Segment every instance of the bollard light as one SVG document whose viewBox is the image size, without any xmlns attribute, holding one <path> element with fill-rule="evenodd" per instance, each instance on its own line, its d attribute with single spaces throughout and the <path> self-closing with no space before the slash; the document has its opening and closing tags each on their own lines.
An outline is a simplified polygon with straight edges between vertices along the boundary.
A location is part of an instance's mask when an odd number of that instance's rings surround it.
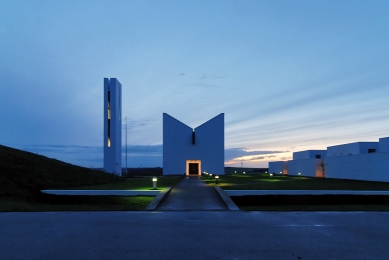
<svg viewBox="0 0 389 260">
<path fill-rule="evenodd" d="M 153 184 L 153 190 L 156 190 L 157 188 L 157 178 L 154 177 L 152 180 Z"/>
<path fill-rule="evenodd" d="M 265 174 L 267 174 L 267 171 L 265 171 Z"/>
<path fill-rule="evenodd" d="M 237 172 L 238 171 L 235 171 L 235 175 Z"/>
<path fill-rule="evenodd" d="M 245 175 L 245 172 L 242 173 Z"/>
<path fill-rule="evenodd" d="M 282 172 L 280 172 L 280 175 L 282 175 Z"/>
<path fill-rule="evenodd" d="M 219 176 L 217 175 L 215 176 L 216 184 L 218 184 Z"/>
<path fill-rule="evenodd" d="M 272 173 L 268 174 L 270 175 L 270 179 L 272 179 L 273 174 Z"/>
<path fill-rule="evenodd" d="M 301 177 L 301 173 L 299 171 L 298 176 Z"/>
<path fill-rule="evenodd" d="M 209 174 L 209 179 L 212 179 L 212 174 Z"/>
</svg>

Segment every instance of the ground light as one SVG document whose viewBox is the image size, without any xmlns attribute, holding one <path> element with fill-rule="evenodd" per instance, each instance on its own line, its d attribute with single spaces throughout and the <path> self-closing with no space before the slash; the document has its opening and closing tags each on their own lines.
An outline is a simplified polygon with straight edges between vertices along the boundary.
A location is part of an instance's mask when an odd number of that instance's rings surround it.
<svg viewBox="0 0 389 260">
<path fill-rule="evenodd" d="M 157 179 L 155 176 L 152 180 L 153 184 L 153 190 L 156 190 L 157 188 Z"/>
<path fill-rule="evenodd" d="M 216 184 L 218 184 L 219 176 L 217 174 L 215 177 Z"/>
<path fill-rule="evenodd" d="M 271 180 L 273 175 L 272 173 L 271 173 L 269 174 L 270 178 Z"/>
</svg>

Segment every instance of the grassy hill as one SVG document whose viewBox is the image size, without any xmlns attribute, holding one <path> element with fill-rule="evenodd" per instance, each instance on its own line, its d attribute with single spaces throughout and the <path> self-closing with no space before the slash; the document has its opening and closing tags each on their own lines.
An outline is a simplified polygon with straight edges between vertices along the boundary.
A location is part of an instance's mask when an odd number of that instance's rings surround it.
<svg viewBox="0 0 389 260">
<path fill-rule="evenodd" d="M 52 189 L 64 187 L 72 187 L 84 185 L 100 184 L 124 181 L 120 178 L 100 171 L 77 166 L 43 156 L 15 149 L 0 145 L 0 197 L 16 197 L 22 199 L 34 200 L 38 196 L 41 189 Z"/>
</svg>

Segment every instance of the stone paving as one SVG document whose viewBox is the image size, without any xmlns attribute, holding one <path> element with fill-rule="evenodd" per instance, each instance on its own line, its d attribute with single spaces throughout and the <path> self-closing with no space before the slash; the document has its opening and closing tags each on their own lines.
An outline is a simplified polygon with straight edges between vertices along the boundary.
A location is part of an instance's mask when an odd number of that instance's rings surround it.
<svg viewBox="0 0 389 260">
<path fill-rule="evenodd" d="M 172 188 L 170 192 L 163 200 L 156 209 L 158 211 L 207 211 L 229 210 L 227 206 L 213 187 L 207 186 L 203 180 L 196 176 L 191 176 L 185 178 L 178 184 Z"/>
</svg>

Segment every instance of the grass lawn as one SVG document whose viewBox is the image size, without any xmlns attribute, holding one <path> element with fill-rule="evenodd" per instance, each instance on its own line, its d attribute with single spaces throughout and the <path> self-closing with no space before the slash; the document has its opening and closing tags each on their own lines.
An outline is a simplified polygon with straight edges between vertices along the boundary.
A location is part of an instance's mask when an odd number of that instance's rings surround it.
<svg viewBox="0 0 389 260">
<path fill-rule="evenodd" d="M 110 183 L 95 185 L 90 185 L 66 188 L 66 187 L 60 189 L 79 190 L 152 190 L 152 177 L 146 177 L 144 178 L 127 178 L 122 182 Z M 157 187 L 159 191 L 169 186 L 173 186 L 184 178 L 180 176 L 168 177 L 163 176 L 157 178 Z"/>
<path fill-rule="evenodd" d="M 0 212 L 15 211 L 72 211 L 101 211 L 108 210 L 131 211 L 143 210 L 154 198 L 150 196 L 137 196 L 133 197 L 115 196 L 72 196 L 42 194 L 32 201 L 18 199 L 13 197 L 0 198 Z M 63 189 L 103 190 L 152 190 L 152 178 L 128 178 L 121 182 L 110 183 L 95 185 L 80 186 L 76 187 L 62 188 Z M 158 177 L 158 189 L 162 189 L 168 186 L 172 186 L 179 182 L 183 177 Z"/>
<path fill-rule="evenodd" d="M 53 211 L 101 211 L 108 210 L 131 211 L 143 210 L 155 197 L 140 196 L 132 197 L 108 196 L 66 196 L 44 195 L 37 201 L 32 202 L 32 201 L 21 200 L 13 198 L 0 198 L 0 211 L 5 212 L 27 212 L 34 211 L 32 212 Z"/>
<path fill-rule="evenodd" d="M 286 176 L 274 175 L 271 179 L 269 174 L 255 174 L 251 175 L 235 174 L 230 175 L 220 175 L 218 186 L 225 190 L 389 190 L 389 183 L 381 182 L 362 181 L 337 179 L 303 177 L 293 176 Z M 204 181 L 211 186 L 216 186 L 214 177 L 211 181 L 208 177 L 203 176 Z"/>
<path fill-rule="evenodd" d="M 373 195 L 366 196 L 360 195 L 266 195 L 264 196 L 232 196 L 231 198 L 241 210 L 246 210 L 287 211 L 389 211 L 389 196 Z"/>
<path fill-rule="evenodd" d="M 380 196 L 372 195 L 368 196 L 356 195 L 267 195 L 265 196 L 236 196 L 231 198 L 241 210 L 278 211 L 389 211 L 389 196 Z M 231 175 L 225 175 L 220 177 L 218 186 L 225 190 L 389 190 L 389 183 L 364 181 L 302 177 L 273 175 L 272 179 L 268 174 L 254 174 L 252 175 L 235 174 Z M 209 178 L 203 177 L 204 181 L 211 186 L 216 186 L 215 179 L 209 180 Z"/>
</svg>

